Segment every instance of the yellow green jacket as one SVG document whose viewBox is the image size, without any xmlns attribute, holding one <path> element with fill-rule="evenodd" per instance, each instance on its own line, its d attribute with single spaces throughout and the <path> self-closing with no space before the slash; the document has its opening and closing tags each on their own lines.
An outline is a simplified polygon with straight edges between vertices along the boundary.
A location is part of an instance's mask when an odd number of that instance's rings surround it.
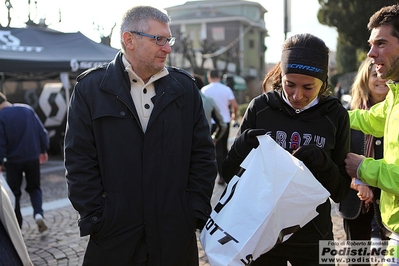
<svg viewBox="0 0 399 266">
<path fill-rule="evenodd" d="M 399 91 L 399 84 L 389 81 L 387 84 L 390 89 L 384 102 L 375 105 L 369 110 L 354 110 L 349 112 L 351 128 L 363 131 L 365 133 L 380 137 L 384 136 L 384 158 L 377 160 L 370 158 L 366 158 L 359 167 L 358 172 L 358 177 L 363 181 L 370 185 L 381 189 L 380 209 L 383 223 L 392 231 L 399 233 L 399 99 L 398 95 Z"/>
</svg>

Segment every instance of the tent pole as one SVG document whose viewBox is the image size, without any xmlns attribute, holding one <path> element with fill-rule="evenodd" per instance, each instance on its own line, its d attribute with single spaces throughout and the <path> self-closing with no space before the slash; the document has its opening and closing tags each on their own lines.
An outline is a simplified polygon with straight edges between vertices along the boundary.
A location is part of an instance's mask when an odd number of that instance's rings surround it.
<svg viewBox="0 0 399 266">
<path fill-rule="evenodd" d="M 67 72 L 64 72 L 60 73 L 60 79 L 62 83 L 64 88 L 65 88 L 66 105 L 67 107 L 69 106 L 70 96 L 70 90 L 71 86 L 68 73 Z"/>
</svg>

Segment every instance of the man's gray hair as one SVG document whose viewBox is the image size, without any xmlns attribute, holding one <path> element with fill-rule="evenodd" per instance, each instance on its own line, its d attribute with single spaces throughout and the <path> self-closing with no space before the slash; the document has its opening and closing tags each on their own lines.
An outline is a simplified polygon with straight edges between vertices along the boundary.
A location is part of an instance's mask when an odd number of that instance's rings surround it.
<svg viewBox="0 0 399 266">
<path fill-rule="evenodd" d="M 159 22 L 167 24 L 171 21 L 169 16 L 158 9 L 150 6 L 136 6 L 126 11 L 122 18 L 120 31 L 121 43 L 124 50 L 124 45 L 122 35 L 124 32 L 133 30 L 141 32 L 145 32 L 148 30 L 148 26 L 147 21 L 150 19 L 155 20 Z"/>
</svg>

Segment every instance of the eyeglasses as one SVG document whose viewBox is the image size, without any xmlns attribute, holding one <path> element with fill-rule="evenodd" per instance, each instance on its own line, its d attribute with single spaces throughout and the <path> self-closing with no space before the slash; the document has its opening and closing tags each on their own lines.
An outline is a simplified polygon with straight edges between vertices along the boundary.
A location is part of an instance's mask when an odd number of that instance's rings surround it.
<svg viewBox="0 0 399 266">
<path fill-rule="evenodd" d="M 156 40 L 155 42 L 158 46 L 162 46 L 166 44 L 167 41 L 171 47 L 172 46 L 173 46 L 175 42 L 175 37 L 169 37 L 169 38 L 162 36 L 158 36 L 147 34 L 142 32 L 134 31 L 130 31 L 128 32 L 133 33 L 142 36 L 148 37 Z"/>
</svg>

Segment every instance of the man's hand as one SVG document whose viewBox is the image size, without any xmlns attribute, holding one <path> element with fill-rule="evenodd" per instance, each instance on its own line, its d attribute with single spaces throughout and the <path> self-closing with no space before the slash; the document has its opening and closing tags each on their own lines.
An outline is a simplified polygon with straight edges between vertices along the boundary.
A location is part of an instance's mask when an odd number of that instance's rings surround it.
<svg viewBox="0 0 399 266">
<path fill-rule="evenodd" d="M 317 170 L 324 167 L 326 163 L 327 157 L 327 156 L 323 150 L 315 145 L 311 144 L 312 145 L 307 145 L 299 147 L 299 148 L 294 151 L 293 151 L 292 155 L 303 162 L 308 168 Z"/>
<path fill-rule="evenodd" d="M 357 196 L 358 196 L 360 200 L 364 201 L 366 205 L 372 202 L 373 196 L 373 191 L 368 187 L 370 186 L 364 185 L 358 185 L 357 188 L 358 191 Z"/>
<path fill-rule="evenodd" d="M 356 178 L 352 177 L 351 186 L 350 184 L 351 189 L 358 191 L 357 196 L 358 196 L 360 200 L 364 201 L 366 205 L 367 205 L 372 202 L 373 196 L 373 192 L 368 185 L 362 182 Z"/>
<path fill-rule="evenodd" d="M 259 142 L 257 138 L 259 136 L 267 134 L 265 129 L 250 129 L 246 131 L 245 131 L 243 135 L 246 143 L 247 143 L 247 145 L 253 148 L 257 148 L 259 146 Z"/>
<path fill-rule="evenodd" d="M 40 164 L 43 164 L 47 162 L 48 160 L 48 154 L 46 153 L 42 153 L 41 155 L 40 153 L 39 160 Z"/>
<path fill-rule="evenodd" d="M 265 135 L 267 130 L 263 129 L 247 129 L 235 140 L 234 144 L 237 155 L 238 156 L 242 158 L 246 157 L 250 152 L 251 150 L 256 148 L 259 146 L 259 142 L 257 138 L 257 136 Z"/>
<path fill-rule="evenodd" d="M 348 175 L 352 177 L 357 177 L 357 170 L 359 166 L 366 157 L 364 156 L 353 153 L 348 153 L 346 158 L 345 161 L 345 168 Z"/>
</svg>

